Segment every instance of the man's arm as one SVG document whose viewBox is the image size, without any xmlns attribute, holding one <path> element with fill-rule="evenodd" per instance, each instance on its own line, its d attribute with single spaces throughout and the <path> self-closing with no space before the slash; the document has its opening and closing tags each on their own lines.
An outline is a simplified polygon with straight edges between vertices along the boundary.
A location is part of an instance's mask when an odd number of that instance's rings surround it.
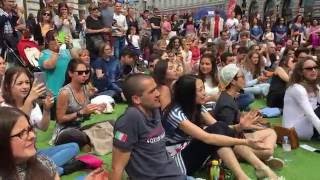
<svg viewBox="0 0 320 180">
<path fill-rule="evenodd" d="M 131 153 L 132 152 L 121 149 L 120 149 L 114 146 L 113 145 L 112 158 L 112 169 L 110 174 L 109 177 L 110 180 L 121 180 L 124 169 L 128 162 L 130 158 Z"/>
</svg>

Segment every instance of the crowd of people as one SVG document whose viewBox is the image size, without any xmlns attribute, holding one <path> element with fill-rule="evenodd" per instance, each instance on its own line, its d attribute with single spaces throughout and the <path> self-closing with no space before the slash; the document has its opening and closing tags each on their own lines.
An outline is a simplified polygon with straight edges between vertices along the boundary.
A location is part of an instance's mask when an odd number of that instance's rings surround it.
<svg viewBox="0 0 320 180">
<path fill-rule="evenodd" d="M 320 29 L 317 19 L 305 19 L 300 13 L 292 20 L 279 16 L 261 17 L 258 13 L 250 17 L 232 12 L 225 20 L 217 9 L 213 15 L 204 16 L 199 20 L 194 20 L 192 14 L 183 16 L 162 14 L 160 10 L 156 8 L 152 11 L 137 12 L 133 7 L 126 7 L 120 2 L 109 0 L 101 0 L 88 6 L 88 15 L 74 15 L 69 3 L 62 2 L 56 5 L 54 0 L 45 0 L 46 7 L 42 8 L 36 16 L 31 14 L 24 20 L 23 9 L 17 6 L 14 0 L 1 0 L 0 11 L 0 79 L 1 83 L 0 102 L 0 179 L 58 179 L 67 172 L 64 165 L 78 155 L 80 151 L 91 146 L 90 139 L 81 127 L 81 123 L 91 118 L 93 113 L 102 112 L 106 109 L 106 103 L 97 104 L 90 101 L 95 96 L 110 96 L 118 103 L 126 103 L 128 107 L 122 116 L 115 122 L 111 169 L 109 179 L 114 180 L 121 179 L 125 170 L 131 179 L 139 179 L 192 180 L 194 173 L 200 170 L 210 158 L 221 159 L 225 166 L 231 170 L 237 179 L 244 180 L 250 179 L 238 162 L 243 159 L 254 167 L 258 178 L 281 179 L 274 171 L 283 168 L 283 161 L 273 156 L 276 147 L 277 135 L 274 130 L 260 123 L 261 115 L 258 110 L 250 110 L 250 104 L 258 98 L 265 98 L 267 106 L 280 109 L 283 113 L 282 124 L 283 128 L 295 128 L 299 139 L 308 140 L 312 139 L 319 140 L 320 126 L 320 91 L 319 87 Z M 49 149 L 39 149 L 35 147 L 37 131 L 49 131 L 50 120 L 54 120 L 55 126 Z M 98 169 L 87 175 L 86 180 L 94 180 L 97 174 L 104 173 L 104 169 Z"/>
</svg>

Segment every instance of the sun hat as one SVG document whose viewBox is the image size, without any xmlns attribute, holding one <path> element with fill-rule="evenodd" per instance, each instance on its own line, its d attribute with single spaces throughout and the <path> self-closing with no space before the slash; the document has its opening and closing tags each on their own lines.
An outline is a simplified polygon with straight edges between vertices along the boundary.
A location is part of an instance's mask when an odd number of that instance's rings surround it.
<svg viewBox="0 0 320 180">
<path fill-rule="evenodd" d="M 229 64 L 227 65 L 220 70 L 219 79 L 220 83 L 220 87 L 224 90 L 232 81 L 237 74 L 240 70 L 240 68 L 235 64 Z"/>
</svg>

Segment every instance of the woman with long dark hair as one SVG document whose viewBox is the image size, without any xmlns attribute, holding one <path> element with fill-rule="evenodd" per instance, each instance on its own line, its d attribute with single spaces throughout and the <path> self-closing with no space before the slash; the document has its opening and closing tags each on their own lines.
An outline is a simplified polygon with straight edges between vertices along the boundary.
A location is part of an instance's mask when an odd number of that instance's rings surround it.
<svg viewBox="0 0 320 180">
<path fill-rule="evenodd" d="M 201 57 L 199 67 L 199 75 L 200 79 L 204 82 L 206 96 L 206 100 L 207 102 L 212 101 L 216 101 L 220 93 L 219 92 L 218 83 L 219 85 L 218 75 L 218 71 L 217 67 L 216 62 L 213 56 L 209 54 L 206 54 Z"/>
<path fill-rule="evenodd" d="M 267 103 L 268 107 L 277 107 L 282 109 L 283 107 L 283 101 L 288 81 L 289 83 L 289 78 L 294 68 L 295 62 L 294 58 L 289 56 L 284 56 L 286 57 L 283 57 L 279 64 L 279 65 L 275 70 L 272 77 L 270 84 L 269 92 L 267 96 Z"/>
<path fill-rule="evenodd" d="M 303 41 L 304 43 L 305 33 L 305 26 L 303 17 L 300 13 L 299 15 L 297 15 L 291 27 L 291 37 L 294 41 L 298 41 L 300 45 Z"/>
<path fill-rule="evenodd" d="M 153 73 L 153 77 L 158 86 L 158 89 L 160 93 L 160 97 L 161 109 L 164 110 L 171 102 L 172 91 L 171 91 L 174 81 L 178 79 L 178 75 L 174 63 L 166 60 L 159 60 L 155 65 L 154 71 Z"/>
<path fill-rule="evenodd" d="M 0 148 L 0 178 L 3 179 L 33 180 L 47 179 L 48 180 L 56 180 L 60 179 L 56 171 L 55 166 L 46 156 L 40 155 L 36 153 L 35 142 L 36 138 L 34 130 L 32 125 L 29 120 L 28 115 L 18 109 L 10 107 L 0 107 L 0 139 L 1 143 Z"/>
<path fill-rule="evenodd" d="M 0 106 L 8 106 L 17 108 L 23 111 L 30 117 L 29 122 L 33 127 L 45 132 L 48 129 L 51 117 L 50 114 L 50 110 L 53 105 L 53 98 L 43 85 L 45 84 L 37 83 L 38 79 L 33 80 L 32 76 L 25 68 L 19 67 L 12 67 L 6 71 L 4 80 L 3 84 L 4 96 L 4 101 Z M 49 159 L 53 161 L 57 167 L 57 171 L 60 175 L 64 173 L 64 169 L 61 167 L 65 164 L 71 159 L 75 157 L 79 153 L 79 149 L 78 144 L 72 143 L 62 145 L 50 147 L 45 149 L 41 149 L 37 152 L 40 154 L 46 155 Z M 42 111 L 40 107 L 38 103 L 42 103 Z"/>
<path fill-rule="evenodd" d="M 57 124 L 56 133 L 55 144 L 63 144 L 71 142 L 76 142 L 81 148 L 85 145 L 89 144 L 89 140 L 86 134 L 80 130 L 80 126 L 83 121 L 89 118 L 90 114 L 103 108 L 105 108 L 100 105 L 94 104 L 90 104 L 89 96 L 90 92 L 86 87 L 86 83 L 89 81 L 89 77 L 91 72 L 90 68 L 82 62 L 74 60 L 71 60 L 69 64 L 67 69 L 65 81 L 64 86 L 60 91 L 57 100 Z"/>
<path fill-rule="evenodd" d="M 37 41 L 40 46 L 44 45 L 44 40 L 46 36 L 47 32 L 48 32 L 55 29 L 55 26 L 53 22 L 53 16 L 52 11 L 48 8 L 43 8 L 38 15 L 38 23 L 35 28 L 35 31 L 33 35 L 34 35 L 34 39 Z"/>
<path fill-rule="evenodd" d="M 238 155 L 253 164 L 259 175 L 274 178 L 277 176 L 264 164 L 263 164 L 247 146 L 251 147 L 255 149 L 263 148 L 258 141 L 254 141 L 249 139 L 241 139 L 233 138 L 235 130 L 249 127 L 257 118 L 256 113 L 249 113 L 238 125 L 229 126 L 224 123 L 218 122 L 209 114 L 203 105 L 205 102 L 205 95 L 204 86 L 202 80 L 192 75 L 184 75 L 175 82 L 173 89 L 173 99 L 170 105 L 165 111 L 163 120 L 163 124 L 166 131 L 167 145 L 167 150 L 169 153 L 175 160 L 183 173 L 190 175 L 199 169 L 208 158 L 208 157 L 217 153 L 226 165 L 228 167 L 234 172 L 237 179 L 248 179 L 248 176 L 244 173 L 239 164 L 233 151 L 229 146 L 238 146 L 244 151 L 239 151 Z"/>
<path fill-rule="evenodd" d="M 309 58 L 306 60 L 302 60 L 296 63 L 296 64 L 289 81 L 289 86 L 285 93 L 284 99 L 283 120 L 283 127 L 290 128 L 294 127 L 297 132 L 299 138 L 308 140 L 319 135 L 320 129 L 320 118 L 319 101 L 320 93 L 318 83 L 319 71 L 317 63 L 313 59 Z"/>
</svg>

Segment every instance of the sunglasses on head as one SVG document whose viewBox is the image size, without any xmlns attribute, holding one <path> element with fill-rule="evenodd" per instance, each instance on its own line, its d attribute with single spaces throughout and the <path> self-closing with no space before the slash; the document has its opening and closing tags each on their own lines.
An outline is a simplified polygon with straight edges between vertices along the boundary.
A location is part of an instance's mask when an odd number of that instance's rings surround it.
<svg viewBox="0 0 320 180">
<path fill-rule="evenodd" d="M 80 71 L 73 71 L 77 73 L 77 75 L 88 75 L 90 72 L 90 70 L 84 70 Z"/>
</svg>

